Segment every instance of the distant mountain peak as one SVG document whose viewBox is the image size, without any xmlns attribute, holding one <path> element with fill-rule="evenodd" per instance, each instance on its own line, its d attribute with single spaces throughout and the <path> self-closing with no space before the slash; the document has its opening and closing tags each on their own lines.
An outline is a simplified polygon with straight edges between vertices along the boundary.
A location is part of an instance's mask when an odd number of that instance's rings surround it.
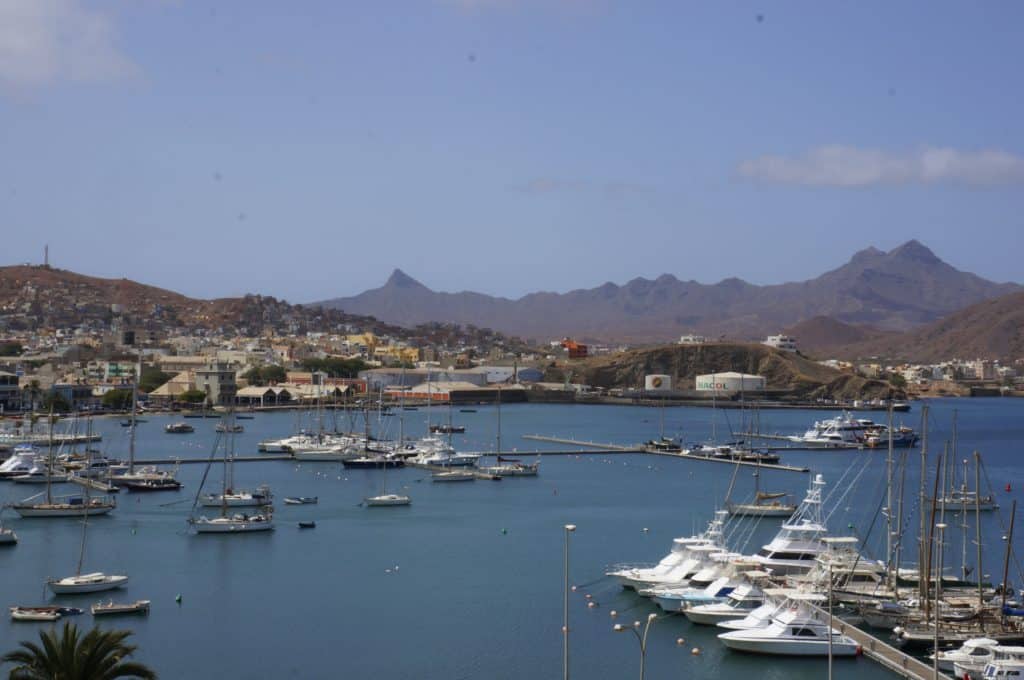
<svg viewBox="0 0 1024 680">
<path fill-rule="evenodd" d="M 894 249 L 887 254 L 890 256 L 927 263 L 937 263 L 941 262 L 934 252 L 916 239 L 912 239 Z"/>
<path fill-rule="evenodd" d="M 871 246 L 856 252 L 850 260 L 854 262 L 862 260 L 871 261 L 885 255 L 885 252 L 873 246 Z"/>
<path fill-rule="evenodd" d="M 412 288 L 427 288 L 422 283 L 411 277 L 400 269 L 395 268 L 385 284 L 385 287 Z"/>
</svg>

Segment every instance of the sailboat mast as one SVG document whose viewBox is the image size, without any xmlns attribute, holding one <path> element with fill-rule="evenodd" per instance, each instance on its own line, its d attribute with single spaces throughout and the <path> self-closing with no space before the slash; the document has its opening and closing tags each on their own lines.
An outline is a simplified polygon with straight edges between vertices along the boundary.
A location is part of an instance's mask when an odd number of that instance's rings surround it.
<svg viewBox="0 0 1024 680">
<path fill-rule="evenodd" d="M 404 424 L 405 402 L 406 385 L 405 382 L 405 369 L 403 365 L 401 383 L 400 407 L 399 420 L 399 450 L 404 449 Z"/>
<path fill-rule="evenodd" d="M 894 583 L 896 579 L 893 570 L 893 504 L 892 499 L 893 471 L 893 405 L 890 399 L 888 411 L 888 422 L 887 429 L 888 435 L 887 468 L 886 486 L 887 490 L 886 513 L 887 536 L 886 545 L 886 563 L 890 578 Z"/>
<path fill-rule="evenodd" d="M 52 496 L 52 471 L 54 466 L 53 455 L 53 450 L 54 446 L 53 439 L 53 401 L 52 398 L 48 418 L 48 463 L 49 473 L 47 474 L 46 489 L 46 493 L 47 505 L 51 505 L 53 501 Z"/>
<path fill-rule="evenodd" d="M 138 355 L 137 368 L 132 386 L 132 403 L 130 420 L 128 474 L 134 474 L 135 448 L 135 442 L 139 385 L 141 378 L 142 361 L 141 360 L 141 351 Z"/>
<path fill-rule="evenodd" d="M 983 575 L 982 560 L 981 525 L 980 498 L 980 454 L 974 450 L 976 491 L 975 500 L 975 516 L 976 520 L 975 527 L 976 559 L 975 571 L 978 588 L 979 608 L 983 608 L 984 600 L 982 582 Z"/>
<path fill-rule="evenodd" d="M 920 461 L 919 507 L 918 511 L 919 517 L 919 529 L 918 542 L 919 546 L 918 565 L 919 597 L 922 602 L 927 598 L 927 585 L 924 579 L 925 555 L 925 490 L 927 470 L 928 416 L 928 405 L 922 405 L 922 441 Z"/>
<path fill-rule="evenodd" d="M 497 428 L 496 437 L 497 455 L 500 455 L 502 450 L 501 435 L 501 388 L 499 384 L 497 391 L 497 401 L 496 405 L 497 411 Z"/>
<path fill-rule="evenodd" d="M 1012 550 L 1012 543 L 1014 530 L 1017 500 L 1013 500 L 1011 508 L 1010 524 L 1008 534 L 1005 553 L 1002 586 L 1002 597 L 1001 616 L 1004 626 L 1006 616 L 1005 611 L 1008 592 L 1008 572 L 1010 555 Z"/>
</svg>

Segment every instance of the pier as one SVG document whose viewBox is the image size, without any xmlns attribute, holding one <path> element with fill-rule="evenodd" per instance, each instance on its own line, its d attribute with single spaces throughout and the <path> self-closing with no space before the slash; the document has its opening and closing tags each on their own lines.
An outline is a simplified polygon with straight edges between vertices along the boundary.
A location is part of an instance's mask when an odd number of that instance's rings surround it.
<svg viewBox="0 0 1024 680">
<path fill-rule="evenodd" d="M 932 680 L 936 678 L 948 678 L 950 676 L 940 673 L 936 676 L 933 666 L 909 655 L 856 627 L 843 621 L 837 617 L 832 616 L 832 628 L 855 641 L 861 648 L 864 655 L 901 676 L 913 680 Z M 826 622 L 829 616 L 828 611 L 811 603 L 806 603 L 815 610 L 821 621 Z"/>
<path fill-rule="evenodd" d="M 117 493 L 119 489 L 115 485 L 104 482 L 100 480 L 87 478 L 76 475 L 69 475 L 67 481 L 85 488 L 98 491 L 105 493 Z"/>
<path fill-rule="evenodd" d="M 576 454 L 593 453 L 632 453 L 656 455 L 697 462 L 707 462 L 723 464 L 734 466 L 755 467 L 770 470 L 807 473 L 810 468 L 787 465 L 780 463 L 761 463 L 754 461 L 746 461 L 706 456 L 689 455 L 684 453 L 651 450 L 641 445 L 627 446 L 604 443 L 588 442 L 569 439 L 536 435 L 523 435 L 524 439 L 537 441 L 572 445 L 592 449 L 588 451 L 579 451 L 571 452 Z M 531 455 L 523 452 L 516 452 L 516 455 Z M 542 455 L 546 452 L 537 452 Z"/>
</svg>

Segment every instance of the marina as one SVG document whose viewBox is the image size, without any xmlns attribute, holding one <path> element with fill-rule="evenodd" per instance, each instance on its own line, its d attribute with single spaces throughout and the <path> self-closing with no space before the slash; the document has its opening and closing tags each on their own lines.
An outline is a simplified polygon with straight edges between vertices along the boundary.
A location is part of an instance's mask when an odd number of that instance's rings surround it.
<svg viewBox="0 0 1024 680">
<path fill-rule="evenodd" d="M 654 605 L 602 575 L 608 565 L 630 558 L 656 559 L 672 537 L 690 534 L 720 507 L 737 469 L 748 475 L 756 468 L 741 464 L 683 466 L 665 461 L 679 454 L 638 452 L 635 443 L 653 436 L 636 409 L 526 404 L 503 406 L 503 455 L 522 461 L 543 460 L 539 476 L 500 483 L 436 484 L 429 481 L 446 467 L 387 469 L 386 492 L 411 497 L 411 505 L 393 509 L 359 507 L 364 498 L 381 494 L 381 470 L 344 470 L 339 463 L 301 462 L 286 454 L 237 455 L 236 484 L 249 489 L 268 483 L 280 498 L 318 500 L 316 504 L 281 502 L 274 514 L 276 529 L 243 536 L 190 536 L 184 533 L 188 509 L 210 457 L 216 420 L 197 421 L 196 433 L 183 439 L 165 437 L 161 429 L 166 417 L 148 415 L 154 426 L 138 431 L 139 464 L 180 465 L 179 477 L 188 491 L 124 497 L 110 514 L 89 522 L 89 568 L 131 575 L 114 602 L 152 601 L 153 613 L 130 624 L 154 663 L 171 675 L 185 670 L 157 641 L 170 635 L 191 641 L 205 666 L 231 674 L 212 646 L 201 642 L 210 603 L 229 610 L 241 632 L 269 651 L 250 672 L 287 675 L 294 649 L 308 650 L 306 669 L 316 647 L 329 644 L 348 652 L 354 674 L 372 673 L 375 666 L 355 650 L 380 649 L 381 642 L 360 632 L 365 626 L 386 625 L 393 610 L 412 597 L 433 612 L 421 634 L 432 650 L 451 650 L 450 656 L 410 652 L 397 660 L 387 675 L 400 678 L 436 663 L 428 677 L 440 679 L 505 665 L 511 677 L 550 675 L 559 658 L 560 588 L 557 583 L 561 556 L 560 523 L 574 521 L 570 604 L 574 666 L 582 677 L 626 677 L 634 666 L 636 654 L 610 630 L 616 621 L 644 618 Z M 648 677 L 669 677 L 682 669 L 695 678 L 729 677 L 756 672 L 772 678 L 823 678 L 825 660 L 764 658 L 730 651 L 717 640 L 715 630 L 674 615 L 651 626 Z M 762 488 L 802 498 L 809 479 L 803 470 L 823 473 L 833 488 L 850 488 L 847 499 L 826 509 L 866 533 L 871 526 L 884 450 L 789 452 L 779 467 L 758 466 Z M 0 551 L 0 568 L 8 575 L 6 606 L 35 603 L 40 581 L 31 574 L 59 572 L 77 557 L 81 529 L 74 520 L 27 521 L 4 517 L 4 526 L 18 529 L 19 545 Z M 989 475 L 1003 477 L 1015 447 L 1012 437 L 1001 441 L 997 422 L 1013 420 L 1010 401 L 974 402 L 976 426 L 961 412 L 961 448 L 984 440 Z M 917 657 L 893 655 L 883 633 L 842 630 L 864 649 L 864 658 L 835 658 L 835 677 L 888 678 L 904 667 L 918 669 Z M 272 635 L 254 622 L 263 606 L 287 606 L 283 596 L 304 618 L 338 629 L 327 638 L 310 628 L 301 637 Z M 725 534 L 750 551 L 769 542 L 781 519 L 751 517 L 729 520 Z M 468 426 L 464 450 L 494 456 L 494 412 L 482 406 L 477 414 L 460 415 Z M 289 434 L 290 417 L 266 414 L 235 435 L 237 451 L 254 452 L 256 441 Z M 711 410 L 680 409 L 669 412 L 667 428 L 698 440 L 708 437 Z M 361 579 L 375 595 L 327 587 L 319 575 L 296 580 L 294 574 L 316 574 L 327 563 L 333 572 Z M 119 457 L 128 444 L 118 422 L 97 420 L 108 455 Z M 480 564 L 457 584 L 437 590 L 428 585 L 466 559 Z M 774 426 L 796 432 L 816 415 L 787 411 Z M 529 658 L 511 654 L 494 640 L 512 637 L 539 650 Z M 942 438 L 941 419 L 954 405 L 933 407 L 931 437 Z M 323 617 L 324 608 L 350 612 L 362 623 Z M 741 503 L 755 488 L 737 481 L 731 496 Z M 498 618 L 489 604 L 495 599 L 518 604 Z M 284 578 L 291 584 L 287 594 L 263 587 Z M 13 484 L 1 484 L 6 501 L 21 500 Z M 457 627 L 466 639 L 453 646 L 445 631 Z M 236 581 L 228 592 L 210 564 Z M 394 436 L 396 418 L 373 424 Z M 998 510 L 981 514 L 986 525 L 1000 520 Z M 96 600 L 54 601 L 88 607 Z M 417 424 L 406 414 L 406 436 Z M 1001 507 L 1012 496 L 999 492 Z M 219 488 L 217 466 L 210 479 Z M 181 572 L 169 581 L 157 575 Z M 875 533 L 869 543 L 882 550 Z M 872 639 L 879 655 L 868 654 Z M 428 535 L 430 546 L 416 547 Z"/>
</svg>

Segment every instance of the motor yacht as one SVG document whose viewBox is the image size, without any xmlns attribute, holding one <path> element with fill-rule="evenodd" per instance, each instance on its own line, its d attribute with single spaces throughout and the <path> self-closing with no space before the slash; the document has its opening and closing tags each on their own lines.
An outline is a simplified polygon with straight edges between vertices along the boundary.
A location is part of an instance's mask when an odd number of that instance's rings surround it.
<svg viewBox="0 0 1024 680">
<path fill-rule="evenodd" d="M 723 601 L 689 605 L 682 612 L 691 622 L 702 625 L 714 625 L 722 621 L 737 620 L 745 617 L 766 603 L 764 594 L 759 587 L 750 583 L 746 583 L 737 587 L 728 594 Z M 751 578 L 755 576 L 767 576 L 767 572 L 745 572 L 744 577 Z"/>
<path fill-rule="evenodd" d="M 814 479 L 809 490 L 797 510 L 782 526 L 771 542 L 763 546 L 753 558 L 764 569 L 770 571 L 774 575 L 788 575 L 807 571 L 813 567 L 816 559 L 825 549 L 825 544 L 822 540 L 827 533 L 822 511 L 822 493 L 826 483 L 822 475 L 818 474 Z"/>
<path fill-rule="evenodd" d="M 830 652 L 834 656 L 854 656 L 860 653 L 860 647 L 854 640 L 831 628 L 819 619 L 806 603 L 822 601 L 825 596 L 793 592 L 790 596 L 791 607 L 773 617 L 768 626 L 726 632 L 717 635 L 724 645 L 734 650 L 760 654 L 794 656 L 827 656 Z"/>
<path fill-rule="evenodd" d="M 1001 646 L 993 649 L 993 659 L 986 664 L 980 676 L 985 680 L 1008 677 L 1019 677 L 1024 676 L 1024 647 L 1014 646 Z"/>
<path fill-rule="evenodd" d="M 704 532 L 695 536 L 674 539 L 670 553 L 655 565 L 620 565 L 606 573 L 618 580 L 624 588 L 637 590 L 664 585 L 678 585 L 685 582 L 696 573 L 702 565 L 707 554 L 723 551 L 723 532 L 728 513 L 724 510 L 718 510 Z M 698 547 L 702 548 L 698 551 L 693 550 Z"/>
<path fill-rule="evenodd" d="M 800 591 L 790 588 L 765 588 L 763 591 L 764 603 L 742 618 L 721 621 L 716 623 L 717 627 L 732 630 L 743 630 L 768 626 L 774 616 L 781 613 L 789 608 L 789 599 L 791 595 Z"/>
<path fill-rule="evenodd" d="M 979 679 L 987 663 L 993 659 L 993 649 L 999 646 L 999 642 L 990 638 L 980 637 L 967 640 L 958 648 L 950 650 L 938 651 L 938 670 L 949 672 L 955 672 L 955 677 L 962 678 L 966 675 Z M 934 662 L 937 655 L 933 653 L 926 657 Z M 960 668 L 955 668 L 956 663 L 960 663 Z"/>
<path fill-rule="evenodd" d="M 11 456 L 2 463 L 0 463 L 0 480 L 9 479 L 29 473 L 41 460 L 41 456 L 34 448 L 26 446 L 17 446 Z"/>
</svg>

